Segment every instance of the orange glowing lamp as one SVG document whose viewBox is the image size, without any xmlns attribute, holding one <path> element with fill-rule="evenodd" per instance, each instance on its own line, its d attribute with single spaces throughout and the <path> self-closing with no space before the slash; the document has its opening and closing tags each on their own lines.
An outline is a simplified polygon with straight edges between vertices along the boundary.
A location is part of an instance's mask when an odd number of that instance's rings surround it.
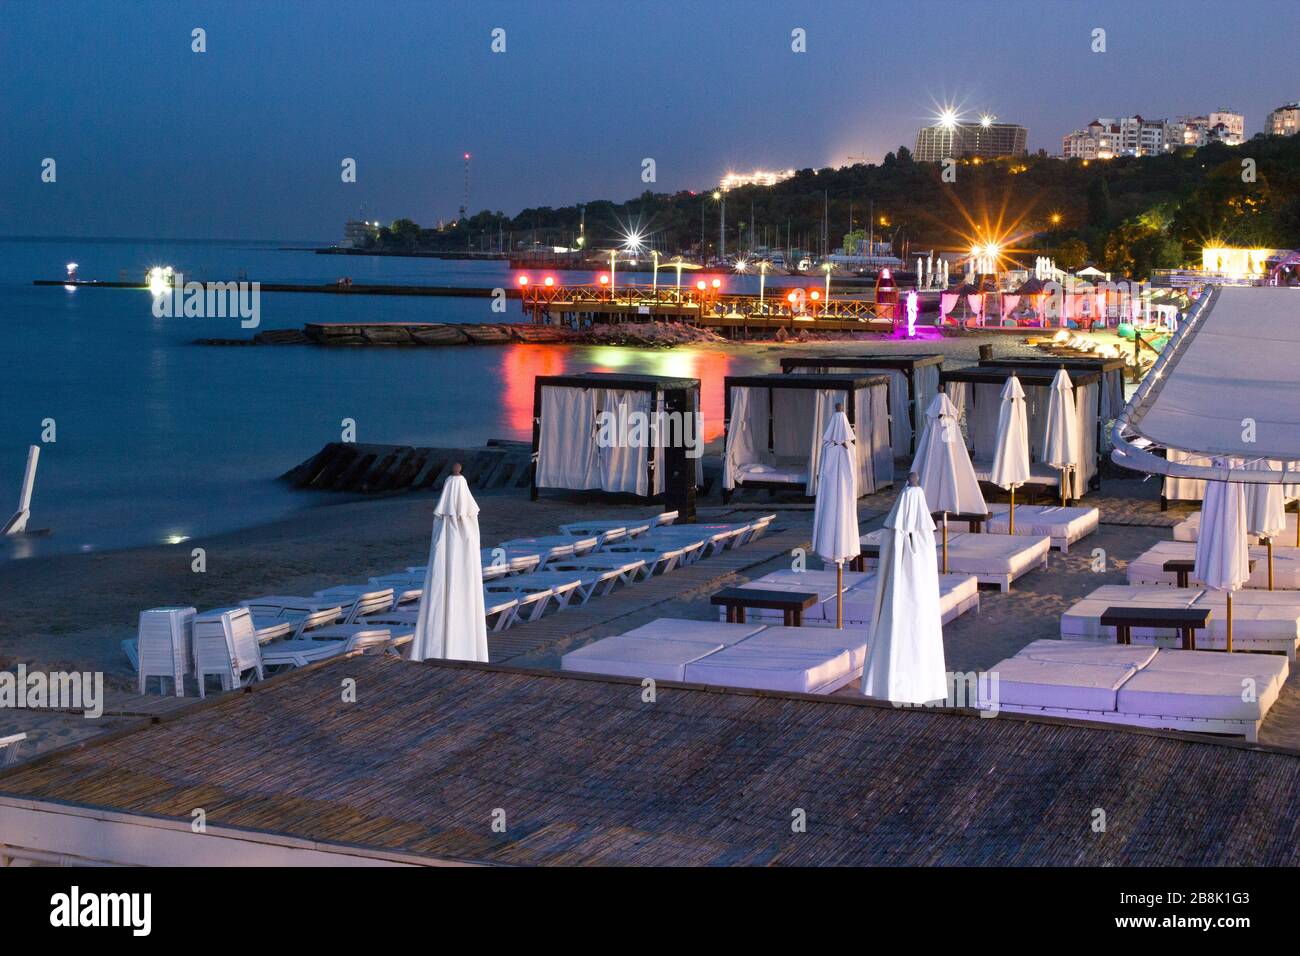
<svg viewBox="0 0 1300 956">
<path fill-rule="evenodd" d="M 707 289 L 707 283 L 701 279 L 696 284 L 697 289 L 702 292 Z"/>
<path fill-rule="evenodd" d="M 719 278 L 714 278 L 711 284 L 713 289 L 717 290 L 721 287 L 721 282 Z"/>
<path fill-rule="evenodd" d="M 815 289 L 809 291 L 808 295 L 810 299 L 814 302 L 820 300 L 820 292 Z"/>
<path fill-rule="evenodd" d="M 517 282 L 521 287 L 528 286 L 530 280 L 527 275 L 522 275 L 522 274 L 518 276 Z"/>
<path fill-rule="evenodd" d="M 609 281 L 609 276 L 606 274 L 601 274 L 599 277 L 599 283 L 602 285 L 608 285 Z"/>
<path fill-rule="evenodd" d="M 544 284 L 547 288 L 554 286 L 555 282 L 554 277 L 550 276 L 546 276 L 544 280 Z"/>
</svg>

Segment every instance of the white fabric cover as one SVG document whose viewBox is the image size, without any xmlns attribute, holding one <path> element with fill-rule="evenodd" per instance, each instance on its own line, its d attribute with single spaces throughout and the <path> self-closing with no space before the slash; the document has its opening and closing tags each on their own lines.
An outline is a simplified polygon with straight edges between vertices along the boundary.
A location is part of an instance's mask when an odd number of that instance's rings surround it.
<svg viewBox="0 0 1300 956">
<path fill-rule="evenodd" d="M 857 558 L 860 553 L 857 507 L 858 489 L 857 441 L 847 417 L 843 411 L 834 411 L 822 437 L 820 469 L 817 486 L 812 539 L 812 550 L 826 561 L 837 564 L 846 560 Z"/>
<path fill-rule="evenodd" d="M 1170 501 L 1201 501 L 1204 495 L 1206 482 L 1200 479 L 1164 476 L 1162 487 L 1162 495 Z M 1212 459 L 1208 456 L 1194 454 L 1170 447 L 1166 452 L 1166 459 L 1171 462 L 1193 465 L 1211 465 Z"/>
<path fill-rule="evenodd" d="M 1246 538 L 1246 522 L 1244 490 L 1240 484 L 1214 481 L 1208 483 L 1202 509 L 1202 522 L 1196 546 L 1194 576 L 1210 588 L 1232 591 L 1242 587 L 1250 576 Z"/>
<path fill-rule="evenodd" d="M 1042 461 L 1052 467 L 1062 471 L 1062 488 L 1068 489 L 1067 472 L 1079 465 L 1080 443 L 1080 425 L 1073 386 L 1065 369 L 1061 367 L 1055 375 L 1049 393 L 1045 417 Z"/>
<path fill-rule="evenodd" d="M 1017 376 L 1011 375 L 1002 387 L 996 440 L 990 478 L 993 483 L 1004 489 L 1014 489 L 1024 484 L 1030 477 L 1029 445 L 1025 394 Z"/>
<path fill-rule="evenodd" d="M 882 542 L 871 631 L 872 639 L 863 677 L 862 694 L 901 703 L 919 704 L 947 698 L 947 686 L 933 521 L 924 491 L 918 486 L 906 486 L 883 523 L 887 538 Z"/>
<path fill-rule="evenodd" d="M 938 389 L 940 367 L 937 363 L 914 367 L 913 378 L 914 393 L 912 411 L 912 424 L 915 434 L 919 435 L 924 429 L 926 421 L 926 412 Z"/>
<path fill-rule="evenodd" d="M 1284 510 L 1283 495 L 1283 486 L 1276 484 L 1248 484 L 1244 489 L 1246 513 L 1246 530 L 1252 534 L 1267 538 L 1276 536 L 1287 528 L 1287 517 Z M 1254 470 L 1280 470 L 1271 462 L 1261 459 L 1247 464 L 1246 468 Z"/>
<path fill-rule="evenodd" d="M 919 443 L 912 469 L 919 477 L 930 511 L 946 511 L 950 513 L 987 513 L 987 508 L 959 428 L 957 410 L 946 393 L 937 393 L 927 412 L 927 422 Z"/>
<path fill-rule="evenodd" d="M 767 415 L 764 409 L 761 415 L 751 413 L 751 389 L 741 386 L 733 386 L 730 390 L 730 417 L 727 428 L 723 474 L 724 489 L 730 490 L 740 483 L 742 476 L 741 469 L 746 465 L 759 463 L 759 448 L 766 448 L 767 441 L 766 432 Z M 755 426 L 761 422 L 762 428 L 761 436 L 755 433 Z"/>
<path fill-rule="evenodd" d="M 559 488 L 575 490 L 597 489 L 601 486 L 600 468 L 595 440 L 598 389 L 544 386 L 541 390 L 541 415 L 536 480 L 537 488 Z"/>
<path fill-rule="evenodd" d="M 817 495 L 825 430 L 838 405 L 842 405 L 848 399 L 844 392 L 820 389 L 812 393 L 802 389 L 798 391 L 813 395 L 811 426 L 807 432 L 802 430 L 809 427 L 807 416 L 797 419 L 787 419 L 783 421 L 779 430 L 783 433 L 794 432 L 802 436 L 808 447 L 808 472 L 805 487 L 805 494 L 811 497 Z M 803 424 L 801 429 L 791 427 L 797 423 Z"/>
<path fill-rule="evenodd" d="M 434 512 L 430 557 L 409 658 L 417 661 L 431 658 L 488 662 L 488 655 L 478 521 L 479 509 L 463 476 L 453 475 L 447 478 Z"/>
</svg>

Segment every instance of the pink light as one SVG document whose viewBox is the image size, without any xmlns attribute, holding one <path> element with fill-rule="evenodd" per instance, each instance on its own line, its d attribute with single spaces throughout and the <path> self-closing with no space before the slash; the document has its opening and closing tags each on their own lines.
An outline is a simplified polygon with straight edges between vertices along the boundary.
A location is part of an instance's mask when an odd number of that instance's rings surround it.
<svg viewBox="0 0 1300 956">
<path fill-rule="evenodd" d="M 907 335 L 910 338 L 915 336 L 915 328 L 918 315 L 918 295 L 914 290 L 907 293 L 906 309 L 907 321 Z"/>
</svg>

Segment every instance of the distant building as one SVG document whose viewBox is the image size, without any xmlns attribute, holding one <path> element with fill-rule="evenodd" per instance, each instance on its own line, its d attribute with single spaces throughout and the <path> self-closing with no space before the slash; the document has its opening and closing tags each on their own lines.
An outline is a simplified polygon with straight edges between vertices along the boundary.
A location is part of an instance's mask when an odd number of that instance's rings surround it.
<svg viewBox="0 0 1300 956">
<path fill-rule="evenodd" d="M 379 221 L 371 222 L 356 220 L 348 220 L 345 224 L 344 232 L 345 236 L 341 245 L 347 248 L 364 248 L 368 243 L 369 239 L 378 235 L 380 225 Z"/>
<path fill-rule="evenodd" d="M 1151 120 L 1136 115 L 1131 117 L 1095 119 L 1082 130 L 1077 130 L 1063 137 L 1063 154 L 1064 158 L 1095 159 L 1108 159 L 1120 156 L 1152 156 L 1168 151 L 1182 144 L 1182 132 L 1163 119 Z"/>
<path fill-rule="evenodd" d="M 1179 140 L 1184 145 L 1199 147 L 1207 145 L 1212 142 L 1222 142 L 1228 145 L 1241 145 L 1245 140 L 1245 124 L 1243 114 L 1228 110 L 1220 110 L 1204 116 L 1188 116 L 1180 117 L 1176 124 L 1171 124 L 1175 133 L 1174 139 Z"/>
<path fill-rule="evenodd" d="M 795 170 L 789 169 L 784 171 L 774 171 L 756 170 L 746 173 L 728 172 L 720 182 L 720 188 L 724 191 L 751 185 L 766 186 L 772 186 L 794 176 Z"/>
<path fill-rule="evenodd" d="M 1294 135 L 1300 131 L 1300 100 L 1279 107 L 1268 114 L 1265 126 L 1265 132 L 1270 135 Z"/>
<path fill-rule="evenodd" d="M 990 159 L 1026 155 L 1027 128 L 1016 124 L 989 122 L 948 122 L 921 128 L 916 136 L 915 160 L 921 162 L 940 162 L 945 159 L 974 158 Z"/>
</svg>

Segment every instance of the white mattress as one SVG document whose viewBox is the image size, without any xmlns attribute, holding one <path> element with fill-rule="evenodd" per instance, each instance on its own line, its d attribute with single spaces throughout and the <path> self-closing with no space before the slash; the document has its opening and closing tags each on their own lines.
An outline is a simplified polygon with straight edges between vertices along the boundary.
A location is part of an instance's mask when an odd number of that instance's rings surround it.
<svg viewBox="0 0 1300 956">
<path fill-rule="evenodd" d="M 1050 550 L 1051 540 L 1046 536 L 1038 538 L 953 531 L 950 526 L 948 537 L 948 572 L 981 575 L 1009 575 L 1014 578 L 1040 565 Z M 878 529 L 862 537 L 863 542 L 878 545 L 884 540 L 885 529 Z M 936 529 L 937 561 L 942 562 L 941 531 Z"/>
<path fill-rule="evenodd" d="M 1071 507 L 1028 505 L 1016 505 L 1016 536 L 1050 537 L 1054 548 L 1064 548 L 1096 530 L 1099 524 L 1099 509 L 1091 507 Z M 993 516 L 985 525 L 987 533 L 1008 534 L 1010 520 L 1008 504 L 989 504 L 988 509 Z"/>
<path fill-rule="evenodd" d="M 1062 614 L 1060 628 L 1062 638 L 1115 639 L 1115 627 L 1101 627 L 1099 620 L 1107 608 L 1114 606 L 1148 606 L 1178 608 L 1191 607 L 1197 598 L 1205 592 L 1203 588 L 1181 589 L 1159 586 L 1107 585 L 1098 588 L 1077 602 Z M 1133 628 L 1131 637 L 1135 640 L 1157 637 L 1175 638 L 1178 632 L 1168 628 Z"/>
<path fill-rule="evenodd" d="M 1187 541 L 1194 542 L 1198 539 L 1201 511 L 1196 511 L 1173 527 L 1173 536 L 1176 541 Z M 1297 514 L 1293 512 L 1286 512 L 1286 530 L 1279 535 L 1275 542 L 1275 546 L 1295 546 L 1297 540 L 1296 536 Z M 1253 535 L 1247 535 L 1250 544 L 1258 544 L 1258 538 Z"/>
<path fill-rule="evenodd" d="M 1177 559 L 1191 560 L 1195 558 L 1195 543 L 1175 540 L 1158 542 L 1129 563 L 1126 576 L 1131 584 L 1176 584 L 1176 573 L 1163 571 L 1164 561 Z M 1274 546 L 1273 554 L 1274 582 L 1278 590 L 1300 590 L 1300 548 Z M 1257 562 L 1245 586 L 1249 589 L 1267 589 L 1268 581 L 1267 547 L 1251 546 L 1248 555 Z M 1193 574 L 1190 578 L 1190 584 L 1199 585 Z"/>
<path fill-rule="evenodd" d="M 813 592 L 819 594 L 819 602 L 802 612 L 805 625 L 834 625 L 836 618 L 835 571 L 805 572 L 778 571 L 738 586 L 756 589 Z M 870 625 L 874 608 L 876 572 L 855 573 L 845 571 L 844 576 L 843 618 L 846 625 L 866 627 Z M 939 574 L 941 618 L 946 623 L 978 604 L 978 580 L 973 574 Z M 781 611 L 769 609 L 747 609 L 747 619 L 778 622 L 784 619 Z M 725 620 L 725 608 L 719 608 L 719 618 Z"/>
<path fill-rule="evenodd" d="M 817 692 L 851 677 L 851 658 L 847 650 L 829 651 L 816 648 L 805 649 L 791 646 L 751 646 L 748 640 L 688 664 L 685 668 L 685 679 L 689 682 L 787 692 Z M 809 629 L 810 634 L 828 632 Z"/>
<path fill-rule="evenodd" d="M 806 465 L 748 463 L 740 466 L 738 470 L 737 481 L 743 484 L 745 481 L 786 483 L 806 486 L 808 474 Z"/>
<path fill-rule="evenodd" d="M 762 629 L 762 625 L 721 624 L 687 620 L 661 619 L 632 631 L 600 640 L 563 655 L 561 665 L 563 670 L 628 677 L 683 681 L 686 666 Z"/>
</svg>

